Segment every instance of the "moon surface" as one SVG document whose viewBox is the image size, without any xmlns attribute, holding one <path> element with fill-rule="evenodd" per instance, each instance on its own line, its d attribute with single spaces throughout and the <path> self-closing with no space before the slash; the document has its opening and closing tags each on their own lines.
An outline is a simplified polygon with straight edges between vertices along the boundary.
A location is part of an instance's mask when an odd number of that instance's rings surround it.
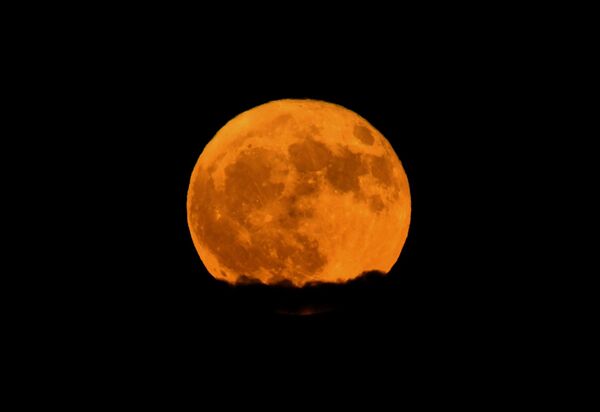
<svg viewBox="0 0 600 412">
<path fill-rule="evenodd" d="M 230 283 L 247 282 L 301 286 L 316 282 L 343 282 L 354 278 L 367 271 L 389 272 L 397 260 L 407 237 L 410 222 L 411 204 L 408 180 L 398 156 L 383 135 L 359 115 L 341 106 L 321 101 L 288 99 L 269 102 L 242 113 L 227 123 L 204 148 L 193 170 L 187 196 L 187 219 L 193 242 L 202 261 L 212 276 Z"/>
</svg>

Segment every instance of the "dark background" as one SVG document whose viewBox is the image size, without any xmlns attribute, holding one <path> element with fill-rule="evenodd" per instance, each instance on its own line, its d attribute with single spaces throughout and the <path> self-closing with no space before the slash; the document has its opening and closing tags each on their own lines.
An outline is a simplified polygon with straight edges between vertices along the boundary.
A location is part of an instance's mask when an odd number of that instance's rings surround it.
<svg viewBox="0 0 600 412">
<path fill-rule="evenodd" d="M 502 339 L 501 331 L 517 318 L 522 280 L 510 262 L 520 253 L 514 242 L 513 212 L 521 204 L 512 182 L 519 159 L 522 131 L 517 128 L 529 95 L 522 85 L 531 75 L 516 48 L 511 59 L 504 58 L 502 42 L 493 36 L 479 38 L 468 33 L 451 37 L 414 31 L 407 38 L 388 36 L 385 44 L 365 38 L 300 39 L 284 45 L 258 40 L 247 42 L 241 36 L 227 46 L 212 43 L 209 37 L 195 37 L 197 44 L 174 34 L 135 41 L 136 37 L 86 39 L 77 58 L 63 73 L 69 80 L 69 113 L 79 155 L 74 157 L 76 183 L 82 235 L 75 238 L 77 274 L 64 290 L 84 307 L 82 324 L 98 326 L 117 339 L 151 342 L 174 349 L 178 345 L 200 345 L 219 336 L 238 336 L 226 342 L 262 342 L 291 336 L 317 345 L 318 340 L 351 334 L 354 342 L 404 342 L 433 348 L 439 340 Z M 392 143 L 408 175 L 412 199 L 412 218 L 408 239 L 398 261 L 388 276 L 371 275 L 344 285 L 327 285 L 298 289 L 254 285 L 233 287 L 213 279 L 205 270 L 192 244 L 186 220 L 186 196 L 191 172 L 204 146 L 229 119 L 260 104 L 283 98 L 313 98 L 339 104 L 362 115 Z M 297 312 L 317 311 L 311 316 L 297 316 Z"/>
<path fill-rule="evenodd" d="M 340 321 L 391 322 L 425 330 L 463 326 L 476 329 L 490 314 L 490 303 L 505 280 L 493 274 L 503 259 L 496 255 L 501 219 L 495 212 L 505 199 L 494 186 L 501 171 L 493 169 L 505 141 L 499 102 L 505 97 L 507 81 L 495 71 L 473 70 L 473 66 L 482 62 L 454 52 L 421 59 L 419 54 L 395 61 L 333 58 L 324 62 L 274 64 L 273 59 L 257 68 L 252 60 L 244 60 L 226 68 L 207 69 L 211 59 L 188 67 L 185 61 L 172 61 L 147 68 L 142 62 L 108 80 L 108 87 L 116 92 L 106 114 L 111 130 L 107 130 L 111 154 L 105 165 L 114 192 L 107 206 L 118 223 L 113 232 L 117 266 L 109 278 L 124 310 L 142 323 L 152 323 L 182 331 L 190 324 L 264 321 L 321 326 Z M 392 143 L 404 166 L 410 182 L 413 212 L 408 240 L 396 265 L 387 277 L 371 276 L 346 285 L 312 287 L 299 290 L 253 286 L 231 287 L 212 279 L 201 263 L 191 241 L 186 220 L 186 195 L 191 171 L 204 146 L 227 121 L 243 111 L 281 97 L 319 99 L 339 104 L 364 116 Z M 303 312 L 302 308 L 331 309 L 303 318 L 282 312 Z"/>
<path fill-rule="evenodd" d="M 556 78 L 562 75 L 548 70 L 567 60 L 556 54 L 557 47 L 572 48 L 559 29 L 554 37 L 534 22 L 561 28 L 557 19 L 511 11 L 509 19 L 494 11 L 474 14 L 472 10 L 428 10 L 418 15 L 397 11 L 359 11 L 355 17 L 310 10 L 295 23 L 287 18 L 294 10 L 273 18 L 270 9 L 263 16 L 269 24 L 238 12 L 242 25 L 228 13 L 168 14 L 162 10 L 109 11 L 106 18 L 98 11 L 71 19 L 72 9 L 61 14 L 68 24 L 40 15 L 40 31 L 15 30 L 13 37 L 32 37 L 26 47 L 14 44 L 18 57 L 12 62 L 23 77 L 7 78 L 20 92 L 12 107 L 27 107 L 18 137 L 28 153 L 19 167 L 34 172 L 23 189 L 35 199 L 15 202 L 17 207 L 30 206 L 26 220 L 36 225 L 20 241 L 30 253 L 19 262 L 32 274 L 23 275 L 25 298 L 10 310 L 32 313 L 21 329 L 34 332 L 27 357 L 50 363 L 44 385 L 65 370 L 85 386 L 88 373 L 108 382 L 121 381 L 125 393 L 138 382 L 172 380 L 185 389 L 238 388 L 257 382 L 266 398 L 274 392 L 271 381 L 294 390 L 293 402 L 316 389 L 329 389 L 339 376 L 357 384 L 356 393 L 372 382 L 378 395 L 407 388 L 397 381 L 403 375 L 431 394 L 429 382 L 438 378 L 442 387 L 454 382 L 469 394 L 489 383 L 480 377 L 505 372 L 510 383 L 521 378 L 523 391 L 531 387 L 527 368 L 546 371 L 554 367 L 546 344 L 560 333 L 552 329 L 561 312 L 543 301 L 564 303 L 566 293 L 547 293 L 548 273 L 537 266 L 555 258 L 537 239 L 544 236 L 557 245 L 555 227 L 570 223 L 542 213 L 567 188 L 558 171 L 562 157 L 544 157 L 544 147 L 562 149 L 572 133 L 552 144 L 551 132 L 559 117 L 549 110 L 557 96 Z M 188 233 L 185 205 L 189 177 L 202 148 L 226 122 L 246 109 L 280 98 L 313 98 L 340 104 L 368 119 L 392 144 L 408 175 L 412 199 L 412 220 L 406 246 L 389 276 L 372 275 L 348 284 L 299 289 L 229 286 L 211 279 L 201 263 Z M 550 197 L 540 205 L 531 202 L 546 184 Z M 553 333 L 549 339 L 530 339 L 546 324 Z M 304 308 L 327 309 L 310 316 L 295 315 Z M 473 379 L 466 385 L 456 377 L 466 371 Z M 560 286 L 570 272 L 559 272 Z M 227 398 L 244 398 L 230 389 Z M 267 369 L 268 386 L 259 375 Z M 193 384 L 203 378 L 213 385 Z"/>
</svg>

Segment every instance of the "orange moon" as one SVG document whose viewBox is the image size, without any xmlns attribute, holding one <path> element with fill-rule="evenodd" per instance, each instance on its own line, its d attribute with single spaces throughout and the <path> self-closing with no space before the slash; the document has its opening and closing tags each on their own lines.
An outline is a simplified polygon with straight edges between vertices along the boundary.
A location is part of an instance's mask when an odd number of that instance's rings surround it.
<svg viewBox="0 0 600 412">
<path fill-rule="evenodd" d="M 238 115 L 221 128 L 203 150 L 193 170 L 187 196 L 187 217 L 192 239 L 200 258 L 212 276 L 230 283 L 254 281 L 266 284 L 289 284 L 300 287 L 315 282 L 343 282 L 354 278 L 367 271 L 389 272 L 399 257 L 408 233 L 411 211 L 411 201 L 408 180 L 400 160 L 387 139 L 361 116 L 341 106 L 321 101 L 285 99 L 266 103 Z"/>
</svg>

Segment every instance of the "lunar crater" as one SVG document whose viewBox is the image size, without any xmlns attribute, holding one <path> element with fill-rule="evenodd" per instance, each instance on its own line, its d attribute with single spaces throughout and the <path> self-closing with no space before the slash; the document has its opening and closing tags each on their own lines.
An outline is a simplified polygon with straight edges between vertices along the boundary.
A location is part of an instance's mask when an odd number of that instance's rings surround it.
<svg viewBox="0 0 600 412">
<path fill-rule="evenodd" d="M 354 136 L 355 136 L 363 143 L 367 145 L 371 145 L 373 144 L 375 140 L 373 136 L 368 128 L 361 125 L 356 125 L 354 128 Z"/>
</svg>

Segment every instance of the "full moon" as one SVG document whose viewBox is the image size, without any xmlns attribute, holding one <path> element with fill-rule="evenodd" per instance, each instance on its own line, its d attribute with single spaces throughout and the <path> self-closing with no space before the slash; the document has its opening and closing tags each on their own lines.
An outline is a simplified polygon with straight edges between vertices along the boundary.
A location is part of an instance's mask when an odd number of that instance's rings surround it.
<svg viewBox="0 0 600 412">
<path fill-rule="evenodd" d="M 344 282 L 369 271 L 389 272 L 399 257 L 408 234 L 411 211 L 411 201 L 408 180 L 400 160 L 387 139 L 361 116 L 341 106 L 321 101 L 285 99 L 266 103 L 238 115 L 221 128 L 203 150 L 193 170 L 187 196 L 187 219 L 193 242 L 202 262 L 213 277 L 232 283 L 252 281 L 267 284 L 286 284 L 299 287 L 316 282 Z"/>
</svg>

